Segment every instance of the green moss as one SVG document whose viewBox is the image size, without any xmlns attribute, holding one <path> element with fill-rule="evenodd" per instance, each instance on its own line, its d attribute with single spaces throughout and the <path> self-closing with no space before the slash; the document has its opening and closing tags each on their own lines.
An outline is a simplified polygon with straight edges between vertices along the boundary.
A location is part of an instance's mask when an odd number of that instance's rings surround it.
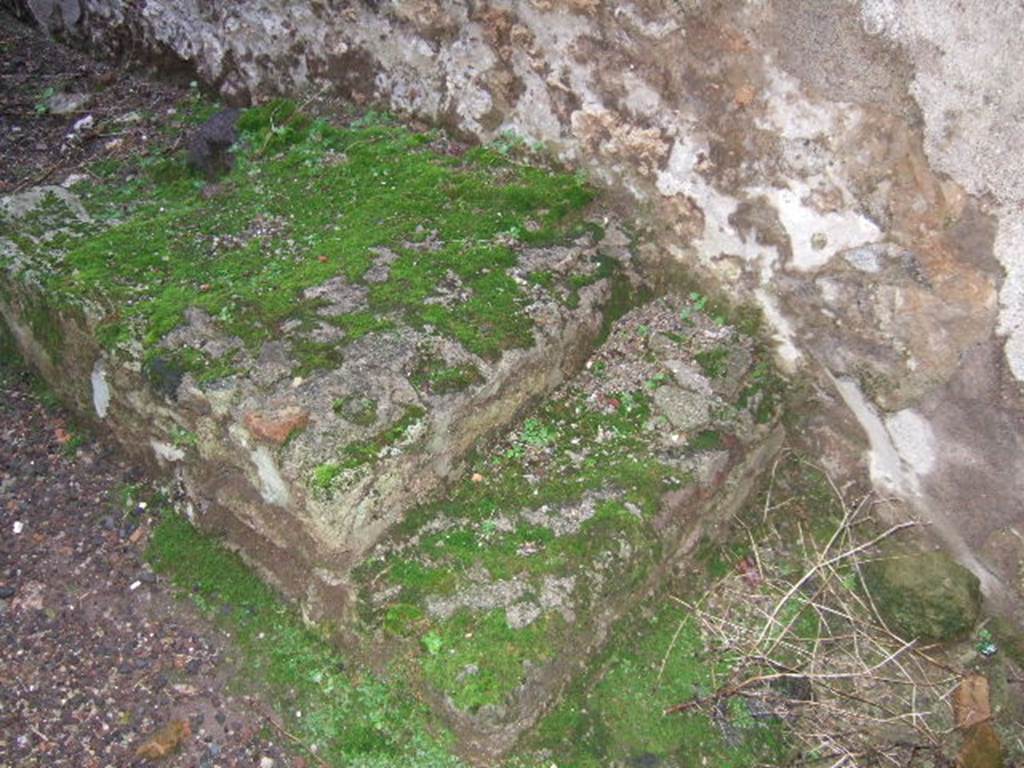
<svg viewBox="0 0 1024 768">
<path fill-rule="evenodd" d="M 182 427 L 175 425 L 171 431 L 171 439 L 173 444 L 180 448 L 193 448 L 197 446 L 198 442 L 198 438 L 195 433 Z"/>
<path fill-rule="evenodd" d="M 338 276 L 357 283 L 373 262 L 373 248 L 386 245 L 399 255 L 386 281 L 368 286 L 368 308 L 333 319 L 346 333 L 342 346 L 369 332 L 391 328 L 397 319 L 418 328 L 429 326 L 461 342 L 470 351 L 494 360 L 504 349 L 532 345 L 532 322 L 523 310 L 528 299 L 508 272 L 518 261 L 508 239 L 547 244 L 569 236 L 575 216 L 591 201 L 592 193 L 576 175 L 519 165 L 491 150 L 478 149 L 459 159 L 431 150 L 431 136 L 377 121 L 340 129 L 295 112 L 294 105 L 276 102 L 246 112 L 239 123 L 244 137 L 233 169 L 212 198 L 199 195 L 202 182 L 185 173 L 181 156 L 140 163 L 132 175 L 81 190 L 96 223 L 42 251 L 22 235 L 18 244 L 50 262 L 45 286 L 49 295 L 87 296 L 110 308 L 102 336 L 111 345 L 137 337 L 150 349 L 181 323 L 186 308 L 198 307 L 217 319 L 226 334 L 242 339 L 249 348 L 280 335 L 285 320 L 311 316 L 318 302 L 303 298 L 303 291 Z M 302 343 L 293 350 L 299 373 L 336 364 L 340 352 L 336 346 Z M 451 279 L 457 279 L 466 300 L 427 302 Z M 440 246 L 431 251 L 416 246 L 430 234 Z"/>
<path fill-rule="evenodd" d="M 728 373 L 728 362 L 731 351 L 729 347 L 725 346 L 719 346 L 712 349 L 696 353 L 694 357 L 706 375 L 710 378 L 722 378 Z"/>
<path fill-rule="evenodd" d="M 980 616 L 982 597 L 978 578 L 943 552 L 894 551 L 867 563 L 863 569 L 865 584 L 879 612 L 888 624 L 906 638 L 941 642 L 961 639 L 969 633 Z"/>
<path fill-rule="evenodd" d="M 337 462 L 327 462 L 315 468 L 310 479 L 311 486 L 322 491 L 330 491 L 338 477 L 347 470 L 355 469 L 373 462 L 379 458 L 382 451 L 404 439 L 412 427 L 424 417 L 426 413 L 422 408 L 415 406 L 407 406 L 401 416 L 393 423 L 370 438 L 351 442 L 342 449 L 342 455 Z"/>
<path fill-rule="evenodd" d="M 718 431 L 710 430 L 704 430 L 693 437 L 689 442 L 689 448 L 696 451 L 707 451 L 720 449 L 723 445 L 721 436 Z"/>
<path fill-rule="evenodd" d="M 737 401 L 737 407 L 742 408 L 753 406 L 753 413 L 757 422 L 762 424 L 770 422 L 782 408 L 786 400 L 788 390 L 786 381 L 782 378 L 773 365 L 769 362 L 767 352 L 761 350 L 758 357 L 765 358 L 756 364 L 749 378 L 750 383 L 742 390 Z"/>
<path fill-rule="evenodd" d="M 292 372 L 293 376 L 304 377 L 315 371 L 331 369 L 339 367 L 344 357 L 341 344 L 334 342 L 317 342 L 307 338 L 303 338 L 292 342 L 291 353 L 298 362 Z"/>
<path fill-rule="evenodd" d="M 504 609 L 484 613 L 458 612 L 450 619 L 438 625 L 422 662 L 422 667 L 427 680 L 438 690 L 450 696 L 455 705 L 465 711 L 474 712 L 484 705 L 499 704 L 524 681 L 526 661 L 541 663 L 553 655 L 550 639 L 560 619 L 554 616 L 544 617 L 521 629 L 510 629 Z"/>
<path fill-rule="evenodd" d="M 312 486 L 323 491 L 327 491 L 331 489 L 336 478 L 343 472 L 343 468 L 339 464 L 333 463 L 325 463 L 316 467 L 313 472 L 311 482 Z"/>
<path fill-rule="evenodd" d="M 337 652 L 320 632 L 306 626 L 297 612 L 285 605 L 236 555 L 221 547 L 214 539 L 198 534 L 185 519 L 168 513 L 153 532 L 146 558 L 212 619 L 225 627 L 241 654 L 240 684 L 263 690 L 262 695 L 276 709 L 305 752 L 316 745 L 316 755 L 330 766 L 373 765 L 457 766 L 458 762 L 450 753 L 451 737 L 431 718 L 426 708 L 412 696 L 408 682 L 400 677 L 380 676 L 354 666 Z"/>
<path fill-rule="evenodd" d="M 423 418 L 426 413 L 424 409 L 416 406 L 407 406 L 400 417 L 391 425 L 368 440 L 356 441 L 345 446 L 343 450 L 346 459 L 343 463 L 344 468 L 352 468 L 376 460 L 383 449 L 402 440 L 413 426 Z"/>
<path fill-rule="evenodd" d="M 549 751 L 553 763 L 584 768 L 620 764 L 746 766 L 781 763 L 783 753 L 780 724 L 775 721 L 757 721 L 747 712 L 730 712 L 729 727 L 735 735 L 733 744 L 726 742 L 719 727 L 706 714 L 695 712 L 664 716 L 663 709 L 710 692 L 715 675 L 727 670 L 713 667 L 703 655 L 703 643 L 695 623 L 674 606 L 663 606 L 649 619 L 641 618 L 641 609 L 617 628 L 612 642 L 595 665 L 593 674 L 574 683 L 562 703 L 544 719 L 525 745 L 527 752 Z"/>
<path fill-rule="evenodd" d="M 469 363 L 451 366 L 446 365 L 442 359 L 429 355 L 421 357 L 411 377 L 412 383 L 420 390 L 439 395 L 448 394 L 461 391 L 482 381 L 482 377 L 477 367 Z"/>
<path fill-rule="evenodd" d="M 368 625 L 417 642 L 414 657 L 428 684 L 467 710 L 505 702 L 522 681 L 524 660 L 540 664 L 557 653 L 573 653 L 573 638 L 587 631 L 592 611 L 617 595 L 639 588 L 662 553 L 659 538 L 651 523 L 664 493 L 689 479 L 678 477 L 649 453 L 650 396 L 641 391 L 620 394 L 617 411 L 596 410 L 583 395 L 546 403 L 514 430 L 505 444 L 474 460 L 465 479 L 444 500 L 412 510 L 392 534 L 399 545 L 389 554 L 370 560 L 357 571 L 357 579 L 368 586 L 360 612 Z M 537 598 L 551 577 L 575 584 L 568 601 L 577 621 L 568 626 L 557 611 L 547 609 L 522 629 L 509 629 L 503 606 L 485 611 L 460 610 L 448 620 L 438 620 L 427 612 L 428 600 L 454 596 L 477 583 L 468 574 L 486 573 L 488 582 L 526 585 L 525 600 Z M 559 532 L 519 514 L 525 509 L 558 517 L 560 506 L 590 505 L 577 530 Z M 399 588 L 385 604 L 369 599 L 392 586 Z M 592 579 L 595 563 L 601 563 L 602 578 Z M 441 650 L 426 652 L 428 639 Z M 400 545 L 413 537 L 413 549 Z M 534 464 L 543 455 L 543 470 Z"/>
<path fill-rule="evenodd" d="M 555 428 L 549 425 L 545 425 L 541 419 L 531 417 L 525 420 L 521 434 L 521 438 L 524 443 L 531 446 L 542 447 L 554 441 L 557 436 L 557 432 Z"/>
<path fill-rule="evenodd" d="M 352 395 L 335 401 L 332 406 L 335 413 L 349 421 L 361 426 L 369 426 L 376 422 L 378 404 L 376 400 L 364 397 Z"/>
<path fill-rule="evenodd" d="M 26 291 L 21 300 L 24 317 L 28 324 L 34 339 L 43 349 L 55 365 L 59 365 L 63 356 L 63 335 L 59 311 L 54 307 L 43 297 Z"/>
</svg>

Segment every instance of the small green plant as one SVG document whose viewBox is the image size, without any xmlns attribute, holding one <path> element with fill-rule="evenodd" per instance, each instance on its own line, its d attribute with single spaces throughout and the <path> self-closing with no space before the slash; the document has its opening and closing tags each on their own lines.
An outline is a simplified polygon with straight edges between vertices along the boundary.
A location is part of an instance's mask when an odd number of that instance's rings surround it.
<svg viewBox="0 0 1024 768">
<path fill-rule="evenodd" d="M 433 656 L 438 655 L 441 651 L 444 643 L 442 637 L 435 631 L 431 631 L 425 635 L 422 639 L 423 644 L 428 653 Z"/>
<path fill-rule="evenodd" d="M 728 362 L 730 351 L 727 347 L 721 346 L 709 350 L 705 350 L 700 352 L 695 355 L 695 359 L 707 376 L 712 379 L 723 378 L 728 372 Z"/>
<path fill-rule="evenodd" d="M 335 480 L 341 473 L 343 469 L 338 463 L 329 462 L 320 465 L 314 469 L 311 484 L 316 488 L 322 491 L 329 491 L 332 487 Z"/>
<path fill-rule="evenodd" d="M 196 434 L 176 424 L 171 431 L 171 441 L 176 447 L 183 448 L 194 448 L 198 443 L 198 439 Z"/>
<path fill-rule="evenodd" d="M 708 301 L 707 297 L 697 292 L 690 292 L 689 297 L 691 305 L 683 308 L 680 313 L 680 318 L 684 323 L 688 323 L 692 322 L 692 316 L 696 313 L 702 312 L 707 305 Z"/>
<path fill-rule="evenodd" d="M 69 428 L 69 434 L 68 439 L 64 442 L 62 450 L 65 456 L 70 457 L 74 457 L 77 453 L 78 449 L 84 445 L 88 441 L 88 437 L 84 432 L 73 426 Z"/>
<path fill-rule="evenodd" d="M 645 382 L 645 387 L 650 390 L 655 390 L 669 382 L 669 376 L 664 373 L 658 373 Z"/>
<path fill-rule="evenodd" d="M 522 441 L 528 445 L 535 447 L 543 447 L 548 445 L 556 440 L 557 434 L 557 430 L 553 427 L 549 425 L 545 425 L 542 421 L 536 418 L 529 418 L 524 423 L 521 437 Z"/>
<path fill-rule="evenodd" d="M 507 130 L 502 133 L 490 146 L 502 156 L 507 157 L 521 151 L 526 147 L 526 143 L 524 139 L 513 131 Z"/>
<path fill-rule="evenodd" d="M 55 88 L 50 86 L 41 91 L 34 106 L 34 111 L 39 115 L 47 114 L 50 110 L 50 101 L 56 93 Z"/>
<path fill-rule="evenodd" d="M 982 628 L 977 635 L 977 642 L 975 646 L 977 652 L 983 656 L 988 657 L 995 655 L 999 649 L 994 641 L 992 632 L 986 628 Z"/>
</svg>

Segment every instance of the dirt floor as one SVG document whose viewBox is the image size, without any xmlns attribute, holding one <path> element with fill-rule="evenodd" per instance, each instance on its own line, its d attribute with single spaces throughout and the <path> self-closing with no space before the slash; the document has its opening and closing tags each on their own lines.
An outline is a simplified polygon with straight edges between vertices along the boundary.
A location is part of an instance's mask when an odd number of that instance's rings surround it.
<svg viewBox="0 0 1024 768">
<path fill-rule="evenodd" d="M 185 93 L 185 88 L 147 78 L 109 63 L 96 62 L 75 51 L 59 45 L 36 30 L 0 11 L 0 194 L 13 192 L 36 184 L 59 181 L 86 161 L 125 152 L 144 142 L 151 146 L 163 119 Z"/>
<path fill-rule="evenodd" d="M 189 725 L 178 754 L 161 762 L 167 766 L 263 766 L 303 766 L 303 760 L 285 755 L 263 705 L 230 690 L 233 668 L 230 641 L 148 568 L 142 556 L 151 515 L 141 499 L 136 477 L 102 441 L 83 441 L 60 410 L 42 404 L 25 374 L 12 369 L 7 361 L 0 371 L 0 767 L 71 766 L 78 768 L 147 764 L 134 754 L 159 729 L 173 723 Z"/>
<path fill-rule="evenodd" d="M 304 766 L 304 760 L 287 755 L 264 705 L 230 690 L 233 670 L 231 640 L 182 600 L 142 560 L 151 513 L 140 494 L 140 480 L 105 443 L 82 436 L 44 393 L 33 391 L 30 378 L 7 358 L 0 360 L 0 768 L 126 766 L 148 764 L 135 753 L 164 727 L 173 738 L 157 739 L 164 747 L 188 733 L 162 765 L 179 767 Z M 93 62 L 0 13 L 0 194 L 46 181 L 57 182 L 89 160 L 124 152 L 153 136 L 160 120 L 184 94 L 182 88 L 146 80 L 106 64 Z M 69 111 L 57 115 L 62 93 Z"/>
</svg>

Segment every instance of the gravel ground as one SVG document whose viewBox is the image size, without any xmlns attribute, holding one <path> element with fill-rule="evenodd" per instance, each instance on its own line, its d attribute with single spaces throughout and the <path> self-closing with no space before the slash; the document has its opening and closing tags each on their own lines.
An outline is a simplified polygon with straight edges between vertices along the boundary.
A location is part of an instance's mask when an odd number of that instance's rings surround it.
<svg viewBox="0 0 1024 768">
<path fill-rule="evenodd" d="M 303 760 L 285 755 L 262 704 L 228 689 L 232 676 L 231 641 L 146 567 L 142 555 L 151 521 L 149 510 L 139 509 L 136 475 L 103 442 L 89 441 L 72 450 L 78 440 L 64 413 L 42 404 L 26 376 L 0 360 L 0 767 L 69 766 L 85 768 L 147 764 L 134 753 L 154 732 L 174 721 L 188 721 L 190 733 L 176 754 L 160 762 L 167 766 L 276 766 L 304 766 Z"/>
<path fill-rule="evenodd" d="M 12 192 L 39 183 L 56 183 L 86 162 L 132 152 L 141 147 L 153 147 L 159 138 L 159 128 L 167 113 L 185 94 L 186 88 L 146 78 L 119 65 L 94 61 L 78 52 L 57 44 L 36 29 L 24 25 L 0 10 L 0 193 Z"/>
</svg>

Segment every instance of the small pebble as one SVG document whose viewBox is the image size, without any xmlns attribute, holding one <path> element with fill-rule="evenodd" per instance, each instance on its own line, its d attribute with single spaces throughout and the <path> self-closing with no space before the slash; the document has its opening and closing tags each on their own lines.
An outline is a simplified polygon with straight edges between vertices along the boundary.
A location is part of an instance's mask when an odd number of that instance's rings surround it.
<svg viewBox="0 0 1024 768">
<path fill-rule="evenodd" d="M 0 588 L 0 598 L 5 600 L 14 597 L 16 591 L 13 587 L 5 586 Z"/>
</svg>

